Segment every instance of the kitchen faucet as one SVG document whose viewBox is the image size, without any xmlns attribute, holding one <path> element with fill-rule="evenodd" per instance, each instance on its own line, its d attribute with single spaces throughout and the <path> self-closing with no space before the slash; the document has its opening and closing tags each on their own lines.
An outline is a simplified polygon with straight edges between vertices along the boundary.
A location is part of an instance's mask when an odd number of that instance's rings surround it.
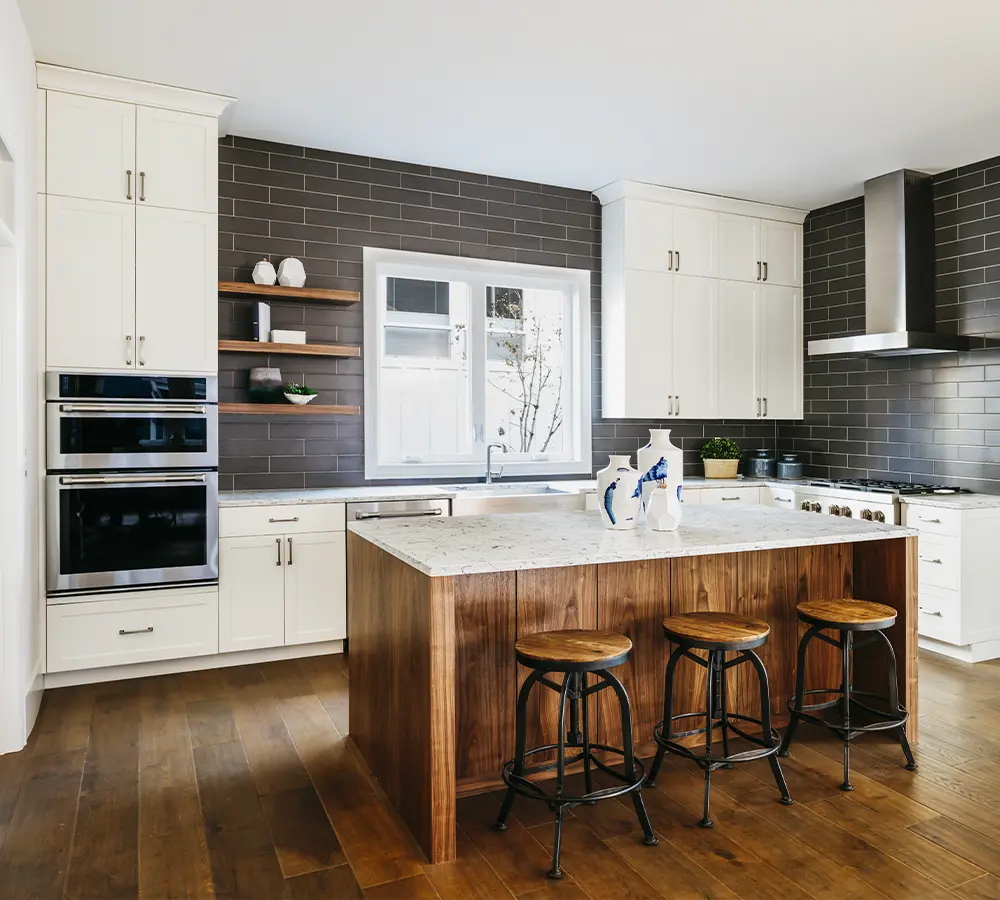
<svg viewBox="0 0 1000 900">
<path fill-rule="evenodd" d="M 499 471 L 495 473 L 492 471 L 491 456 L 493 448 L 498 448 L 505 453 L 508 451 L 507 445 L 501 442 L 492 442 L 487 445 L 486 452 L 487 457 L 486 466 L 486 473 L 485 484 L 491 485 L 494 479 L 499 480 L 502 476 L 503 466 L 501 465 Z"/>
</svg>

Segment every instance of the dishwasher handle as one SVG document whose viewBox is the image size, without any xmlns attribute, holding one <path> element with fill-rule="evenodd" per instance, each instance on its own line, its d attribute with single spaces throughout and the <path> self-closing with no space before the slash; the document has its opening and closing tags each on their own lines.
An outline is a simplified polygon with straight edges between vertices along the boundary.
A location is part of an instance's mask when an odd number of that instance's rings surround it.
<svg viewBox="0 0 1000 900">
<path fill-rule="evenodd" d="M 390 512 L 355 512 L 355 520 L 361 520 L 423 517 L 440 516 L 444 513 L 437 507 L 436 509 L 406 511 Z"/>
</svg>

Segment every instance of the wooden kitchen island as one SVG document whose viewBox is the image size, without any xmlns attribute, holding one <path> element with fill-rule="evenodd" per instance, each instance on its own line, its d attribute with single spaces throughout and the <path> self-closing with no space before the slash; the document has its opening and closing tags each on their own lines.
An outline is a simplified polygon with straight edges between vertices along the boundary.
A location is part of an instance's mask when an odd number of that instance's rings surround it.
<svg viewBox="0 0 1000 900">
<path fill-rule="evenodd" d="M 794 688 L 798 628 L 795 605 L 807 599 L 854 597 L 893 605 L 900 614 L 889 635 L 896 652 L 900 698 L 910 713 L 908 736 L 917 739 L 917 532 L 889 525 L 759 507 L 690 506 L 676 533 L 606 531 L 596 511 L 453 518 L 433 521 L 399 520 L 351 524 L 349 536 L 349 738 L 432 863 L 456 858 L 456 797 L 499 788 L 502 763 L 513 756 L 516 690 L 527 673 L 515 664 L 514 643 L 519 636 L 559 628 L 601 628 L 625 633 L 634 643 L 629 662 L 615 670 L 631 697 L 635 739 L 642 755 L 652 754 L 651 731 L 661 717 L 663 676 L 668 654 L 660 623 L 667 615 L 696 610 L 732 611 L 762 619 L 771 625 L 770 641 L 759 651 L 769 673 L 773 715 L 780 727 L 787 721 L 786 703 Z M 839 686 L 841 660 L 836 649 L 817 640 L 810 646 L 806 688 Z M 529 715 L 528 746 L 555 742 L 556 695 L 538 691 Z M 682 663 L 675 679 L 675 713 L 703 706 L 704 668 Z M 885 693 L 885 656 L 875 649 L 858 652 L 853 679 L 857 687 Z M 742 665 L 729 674 L 730 709 L 748 715 L 759 715 L 758 689 Z M 599 742 L 620 745 L 620 720 L 607 691 L 592 700 Z"/>
</svg>

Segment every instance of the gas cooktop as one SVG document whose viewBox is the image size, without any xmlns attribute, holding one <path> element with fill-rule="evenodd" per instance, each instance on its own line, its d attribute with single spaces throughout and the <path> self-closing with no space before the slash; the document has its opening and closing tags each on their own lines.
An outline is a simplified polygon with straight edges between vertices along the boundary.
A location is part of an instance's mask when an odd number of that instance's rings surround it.
<svg viewBox="0 0 1000 900">
<path fill-rule="evenodd" d="M 954 486 L 945 486 L 874 479 L 852 479 L 834 480 L 819 479 L 808 482 L 811 486 L 845 490 L 864 491 L 897 495 L 936 494 L 953 494 L 967 492 L 965 489 Z"/>
</svg>

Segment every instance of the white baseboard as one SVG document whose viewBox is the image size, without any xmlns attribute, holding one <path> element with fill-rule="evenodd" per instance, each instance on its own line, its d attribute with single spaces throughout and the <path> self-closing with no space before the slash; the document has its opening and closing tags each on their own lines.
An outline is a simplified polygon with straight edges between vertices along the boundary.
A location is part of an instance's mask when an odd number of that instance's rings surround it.
<svg viewBox="0 0 1000 900">
<path fill-rule="evenodd" d="M 952 645 L 929 638 L 919 636 L 918 641 L 919 649 L 933 652 L 960 661 L 970 663 L 976 663 L 1000 658 L 1000 640 L 990 640 L 967 645 Z"/>
<path fill-rule="evenodd" d="M 47 674 L 43 677 L 45 689 L 92 683 L 108 682 L 127 679 L 260 663 L 281 660 L 342 653 L 344 641 L 335 641 L 242 651 L 188 658 Z"/>
</svg>

